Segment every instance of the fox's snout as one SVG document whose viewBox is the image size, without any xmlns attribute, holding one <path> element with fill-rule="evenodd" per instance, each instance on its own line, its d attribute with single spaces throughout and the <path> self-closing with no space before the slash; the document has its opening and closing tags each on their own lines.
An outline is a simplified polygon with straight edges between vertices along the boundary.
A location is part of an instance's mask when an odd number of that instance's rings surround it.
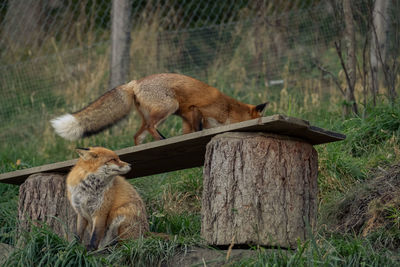
<svg viewBox="0 0 400 267">
<path fill-rule="evenodd" d="M 128 163 L 120 160 L 114 163 L 108 164 L 108 167 L 110 171 L 116 174 L 124 174 L 128 173 L 131 169 L 131 165 Z"/>
</svg>

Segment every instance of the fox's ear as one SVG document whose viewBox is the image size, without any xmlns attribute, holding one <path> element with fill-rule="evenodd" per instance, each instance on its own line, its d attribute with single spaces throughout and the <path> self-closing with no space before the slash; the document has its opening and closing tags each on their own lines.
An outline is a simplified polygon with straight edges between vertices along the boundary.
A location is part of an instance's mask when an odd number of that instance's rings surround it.
<svg viewBox="0 0 400 267">
<path fill-rule="evenodd" d="M 90 151 L 90 148 L 76 148 L 76 151 L 83 160 L 88 160 L 92 158 L 93 158 L 94 153 Z"/>
<path fill-rule="evenodd" d="M 269 102 L 265 102 L 265 103 L 257 105 L 255 108 L 255 110 L 261 114 L 263 113 L 266 107 Z"/>
</svg>

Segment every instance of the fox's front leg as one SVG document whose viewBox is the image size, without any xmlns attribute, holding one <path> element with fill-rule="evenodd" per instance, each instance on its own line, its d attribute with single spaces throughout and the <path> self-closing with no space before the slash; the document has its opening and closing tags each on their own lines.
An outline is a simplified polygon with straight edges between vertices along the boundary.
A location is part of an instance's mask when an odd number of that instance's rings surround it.
<svg viewBox="0 0 400 267">
<path fill-rule="evenodd" d="M 193 106 L 191 107 L 190 107 L 188 112 L 186 112 L 181 115 L 183 120 L 182 129 L 182 133 L 185 134 L 203 130 L 203 116 L 201 112 L 198 107 L 194 106 Z"/>
<path fill-rule="evenodd" d="M 195 106 L 193 106 L 189 109 L 191 109 L 191 122 L 190 122 L 192 126 L 193 131 L 200 131 L 203 129 L 203 125 L 202 120 L 203 122 L 203 116 L 199 108 Z"/>
<path fill-rule="evenodd" d="M 91 233 L 90 242 L 87 248 L 87 249 L 91 251 L 97 249 L 100 241 L 103 239 L 105 233 L 106 225 L 106 216 L 95 216 L 93 220 L 93 225 Z"/>
<path fill-rule="evenodd" d="M 84 232 L 87 226 L 88 222 L 85 218 L 78 213 L 77 215 L 77 219 L 76 232 L 75 234 L 77 238 L 81 241 L 83 240 Z"/>
</svg>

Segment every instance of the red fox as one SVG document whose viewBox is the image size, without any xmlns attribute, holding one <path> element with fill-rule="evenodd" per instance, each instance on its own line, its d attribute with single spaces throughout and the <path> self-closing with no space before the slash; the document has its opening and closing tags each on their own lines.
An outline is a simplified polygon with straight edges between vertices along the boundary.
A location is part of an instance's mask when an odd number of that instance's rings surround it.
<svg viewBox="0 0 400 267">
<path fill-rule="evenodd" d="M 77 214 L 77 236 L 82 241 L 86 227 L 90 225 L 90 242 L 87 247 L 90 251 L 105 246 L 114 242 L 118 239 L 137 238 L 149 230 L 146 212 L 144 204 L 141 198 L 133 186 L 124 179 L 120 174 L 126 174 L 131 169 L 129 164 L 120 160 L 116 153 L 110 150 L 100 147 L 85 148 L 77 149 L 80 158 L 68 175 L 66 181 L 68 198 L 73 208 Z"/>
<path fill-rule="evenodd" d="M 165 73 L 148 76 L 139 80 L 135 80 L 110 90 L 94 102 L 82 110 L 72 114 L 67 114 L 51 120 L 52 125 L 58 135 L 69 140 L 74 140 L 94 134 L 116 123 L 127 115 L 134 104 L 142 119 L 142 125 L 133 138 L 136 145 L 140 144 L 149 132 L 156 141 L 164 138 L 157 130 L 157 126 L 169 116 L 173 114 L 180 116 L 183 120 L 183 134 L 214 127 L 261 117 L 267 102 L 256 106 L 240 102 L 222 93 L 217 89 L 191 77 L 179 74 Z"/>
</svg>

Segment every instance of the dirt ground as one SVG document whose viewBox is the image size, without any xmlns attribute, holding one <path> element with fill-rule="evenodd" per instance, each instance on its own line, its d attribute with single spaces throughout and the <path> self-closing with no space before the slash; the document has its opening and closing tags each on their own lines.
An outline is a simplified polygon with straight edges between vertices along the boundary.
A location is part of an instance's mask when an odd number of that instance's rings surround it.
<svg viewBox="0 0 400 267">
<path fill-rule="evenodd" d="M 400 164 L 396 164 L 386 169 L 381 169 L 373 174 L 370 179 L 364 182 L 360 182 L 341 199 L 330 208 L 326 220 L 330 222 L 330 226 L 333 230 L 341 232 L 354 232 L 358 234 L 366 235 L 380 228 L 388 228 L 393 227 L 395 222 L 391 215 L 400 209 Z"/>
<path fill-rule="evenodd" d="M 185 254 L 179 254 L 173 257 L 169 264 L 169 266 L 191 267 L 198 266 L 216 267 L 217 266 L 227 266 L 232 263 L 241 259 L 255 256 L 257 252 L 255 250 L 245 249 L 234 249 L 230 252 L 230 256 L 228 260 L 226 259 L 228 250 L 220 250 L 205 248 L 193 247 Z"/>
</svg>

